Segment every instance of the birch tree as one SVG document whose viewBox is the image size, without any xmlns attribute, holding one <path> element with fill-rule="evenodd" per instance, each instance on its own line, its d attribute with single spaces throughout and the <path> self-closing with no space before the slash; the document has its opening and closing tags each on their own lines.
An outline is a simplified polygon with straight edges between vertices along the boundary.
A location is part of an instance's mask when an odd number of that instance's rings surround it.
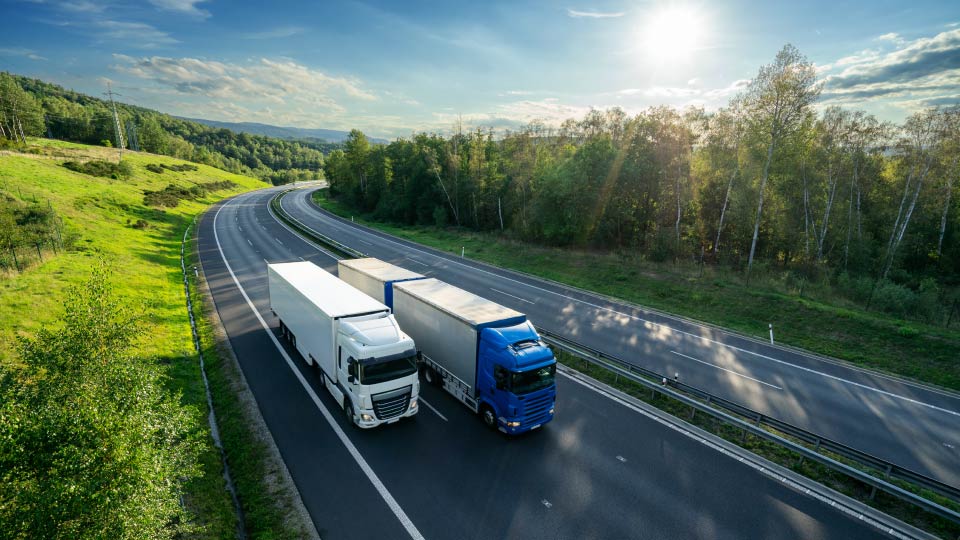
<svg viewBox="0 0 960 540">
<path fill-rule="evenodd" d="M 934 162 L 934 148 L 938 143 L 940 114 L 935 109 L 914 114 L 908 118 L 903 127 L 903 137 L 900 143 L 902 157 L 908 170 L 904 184 L 904 190 L 888 243 L 887 254 L 881 278 L 886 278 L 895 259 L 896 252 L 900 245 L 911 220 L 925 180 Z"/>
<path fill-rule="evenodd" d="M 759 133 L 766 145 L 766 154 L 759 188 L 758 203 L 747 269 L 748 276 L 754 259 L 763 207 L 765 190 L 774 153 L 783 140 L 794 132 L 820 93 L 821 86 L 817 83 L 815 67 L 793 45 L 787 44 L 777 55 L 772 64 L 761 67 L 757 76 L 753 79 L 742 97 L 750 126 Z"/>
<path fill-rule="evenodd" d="M 960 174 L 960 170 L 957 166 L 960 158 L 960 106 L 955 106 L 947 110 L 943 111 L 941 125 L 943 146 L 945 161 L 949 163 L 944 172 L 944 204 L 941 216 L 937 250 L 937 257 L 942 257 L 942 247 L 947 225 L 947 220 L 951 202 L 954 180 Z"/>
</svg>

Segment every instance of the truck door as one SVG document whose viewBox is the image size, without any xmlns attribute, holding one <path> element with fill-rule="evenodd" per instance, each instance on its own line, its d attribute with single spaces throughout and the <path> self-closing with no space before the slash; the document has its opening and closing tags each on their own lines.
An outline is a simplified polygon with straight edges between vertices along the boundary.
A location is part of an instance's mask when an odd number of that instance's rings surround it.
<svg viewBox="0 0 960 540">
<path fill-rule="evenodd" d="M 359 371 L 355 359 L 340 347 L 339 351 L 337 369 L 337 379 L 342 387 L 352 399 L 353 395 L 353 385 L 355 387 L 356 377 L 352 385 L 349 381 L 351 374 L 355 374 Z"/>
</svg>

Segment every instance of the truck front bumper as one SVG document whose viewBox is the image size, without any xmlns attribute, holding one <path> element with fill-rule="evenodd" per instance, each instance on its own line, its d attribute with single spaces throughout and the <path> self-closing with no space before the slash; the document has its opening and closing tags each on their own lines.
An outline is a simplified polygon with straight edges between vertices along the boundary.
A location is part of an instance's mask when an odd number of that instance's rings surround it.
<svg viewBox="0 0 960 540">
<path fill-rule="evenodd" d="M 553 420 L 554 414 L 551 410 L 551 412 L 538 420 L 526 423 L 501 417 L 498 420 L 498 430 L 509 435 L 515 435 L 536 429 Z"/>
<path fill-rule="evenodd" d="M 395 423 L 399 421 L 403 418 L 411 417 L 417 414 L 419 410 L 418 399 L 414 399 L 403 414 L 388 419 L 382 420 L 377 418 L 373 409 L 361 409 L 359 417 L 357 419 L 357 426 L 364 429 L 369 429 L 377 427 L 381 425 Z"/>
</svg>

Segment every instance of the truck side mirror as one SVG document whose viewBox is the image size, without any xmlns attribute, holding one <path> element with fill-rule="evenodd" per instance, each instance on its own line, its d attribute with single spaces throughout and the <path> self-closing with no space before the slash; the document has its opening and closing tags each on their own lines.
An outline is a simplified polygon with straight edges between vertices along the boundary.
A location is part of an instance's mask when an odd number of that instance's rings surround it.
<svg viewBox="0 0 960 540">
<path fill-rule="evenodd" d="M 355 381 L 355 376 L 353 375 L 348 375 L 348 380 L 347 378 L 348 383 L 353 384 Z"/>
<path fill-rule="evenodd" d="M 348 363 L 348 371 L 347 369 L 348 374 L 351 378 L 355 376 L 356 374 L 356 365 L 355 361 L 351 359 Z"/>
</svg>

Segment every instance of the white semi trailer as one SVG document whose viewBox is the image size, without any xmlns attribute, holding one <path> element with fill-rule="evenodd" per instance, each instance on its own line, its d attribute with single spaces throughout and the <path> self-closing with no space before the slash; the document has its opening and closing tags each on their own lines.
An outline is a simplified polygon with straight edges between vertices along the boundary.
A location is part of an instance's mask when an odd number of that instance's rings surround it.
<svg viewBox="0 0 960 540">
<path fill-rule="evenodd" d="M 350 423 L 363 428 L 371 428 L 415 415 L 418 411 L 419 382 L 417 371 L 417 353 L 414 341 L 403 332 L 388 307 L 309 262 L 268 264 L 268 281 L 271 309 L 279 317 L 281 333 L 303 357 L 308 365 L 319 365 L 325 387 L 342 407 Z"/>
</svg>

